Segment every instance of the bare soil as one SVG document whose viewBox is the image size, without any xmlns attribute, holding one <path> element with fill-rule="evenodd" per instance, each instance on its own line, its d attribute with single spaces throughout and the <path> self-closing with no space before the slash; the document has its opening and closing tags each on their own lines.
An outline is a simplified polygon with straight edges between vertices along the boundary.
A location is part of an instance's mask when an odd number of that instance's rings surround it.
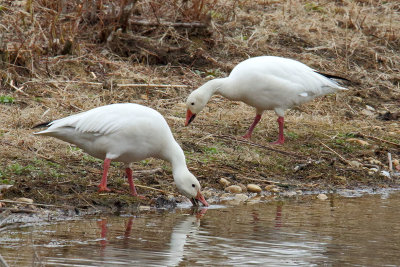
<svg viewBox="0 0 400 267">
<path fill-rule="evenodd" d="M 400 35 L 400 4 L 396 1 L 233 1 L 182 1 L 180 8 L 171 8 L 169 1 L 138 1 L 126 25 L 111 19 L 114 29 L 100 23 L 100 15 L 94 19 L 73 6 L 60 7 L 63 1 L 13 1 L 2 0 L 0 4 L 0 75 L 1 79 L 0 104 L 0 183 L 14 185 L 1 195 L 1 199 L 31 198 L 37 203 L 71 206 L 76 208 L 128 206 L 139 202 L 154 204 L 153 198 L 162 194 L 177 195 L 169 163 L 153 158 L 134 164 L 136 183 L 150 188 L 138 187 L 139 194 L 147 196 L 147 200 L 140 200 L 130 196 L 121 163 L 114 163 L 110 170 L 109 187 L 115 191 L 99 195 L 97 186 L 101 178 L 102 162 L 59 140 L 32 135 L 34 125 L 107 104 L 123 102 L 139 103 L 156 109 L 165 116 L 177 140 L 185 151 L 189 168 L 198 178 L 204 188 L 223 189 L 218 180 L 224 177 L 234 184 L 276 185 L 280 191 L 315 190 L 367 187 L 399 187 L 399 177 L 381 175 L 381 171 L 389 171 L 388 152 L 395 162 L 400 159 Z M 273 55 L 296 59 L 322 72 L 342 76 L 352 81 L 345 84 L 349 91 L 325 96 L 287 112 L 285 119 L 286 144 L 279 146 L 270 145 L 277 137 L 276 114 L 267 111 L 253 134 L 251 142 L 240 139 L 254 118 L 255 111 L 244 104 L 215 96 L 189 127 L 184 127 L 186 96 L 210 78 L 227 76 L 235 65 L 247 58 L 261 55 Z M 172 26 L 165 23 L 187 23 L 193 27 Z M 206 3 L 200 11 L 194 4 L 200 2 Z M 142 26 L 138 21 L 152 22 Z M 99 38 L 99 31 L 108 38 Z"/>
</svg>

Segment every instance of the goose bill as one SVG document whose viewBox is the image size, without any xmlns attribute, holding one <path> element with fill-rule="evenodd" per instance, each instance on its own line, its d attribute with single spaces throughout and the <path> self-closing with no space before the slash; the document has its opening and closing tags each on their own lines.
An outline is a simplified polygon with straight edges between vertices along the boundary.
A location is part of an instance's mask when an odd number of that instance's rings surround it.
<svg viewBox="0 0 400 267">
<path fill-rule="evenodd" d="M 188 108 L 186 116 L 186 121 L 185 126 L 187 126 L 193 121 L 196 116 L 196 114 L 193 114 Z"/>
</svg>

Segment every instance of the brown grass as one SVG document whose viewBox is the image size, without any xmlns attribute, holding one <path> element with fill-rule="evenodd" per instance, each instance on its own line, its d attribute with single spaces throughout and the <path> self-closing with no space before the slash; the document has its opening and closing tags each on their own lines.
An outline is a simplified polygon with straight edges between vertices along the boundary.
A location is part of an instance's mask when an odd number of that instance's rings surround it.
<svg viewBox="0 0 400 267">
<path fill-rule="evenodd" d="M 87 193 L 86 198 L 100 204 L 102 197 L 97 195 L 95 186 L 100 180 L 101 163 L 60 141 L 33 136 L 30 128 L 37 123 L 61 117 L 102 105 L 120 102 L 135 102 L 155 108 L 166 117 L 176 138 L 186 152 L 189 168 L 197 175 L 203 186 L 218 187 L 217 180 L 224 177 L 236 183 L 248 183 L 247 177 L 292 184 L 292 188 L 315 188 L 369 186 L 384 186 L 398 184 L 398 180 L 389 180 L 377 175 L 368 175 L 368 169 L 352 167 L 340 161 L 337 156 L 320 144 L 321 141 L 348 160 L 357 160 L 367 166 L 373 158 L 382 162 L 380 168 L 387 169 L 387 152 L 391 152 L 394 158 L 400 159 L 399 147 L 365 138 L 371 144 L 365 147 L 345 141 L 359 132 L 399 144 L 399 119 L 386 121 L 376 118 L 380 113 L 400 113 L 400 23 L 400 5 L 395 1 L 271 1 L 200 1 L 138 1 L 124 20 L 120 9 L 131 1 L 100 1 L 103 5 L 96 6 L 78 5 L 71 1 L 0 1 L 0 58 L 1 96 L 10 96 L 16 101 L 12 104 L 0 104 L 0 125 L 1 145 L 0 182 L 12 182 L 16 186 L 3 197 L 26 196 L 47 203 L 84 203 L 75 197 L 75 192 Z M 183 127 L 185 111 L 184 100 L 189 93 L 210 78 L 226 76 L 237 63 L 249 56 L 274 55 L 293 58 L 321 71 L 344 76 L 352 81 L 347 92 L 326 96 L 288 112 L 286 118 L 287 143 L 278 149 L 295 153 L 313 160 L 295 173 L 294 167 L 304 162 L 261 148 L 217 137 L 217 135 L 242 136 L 253 120 L 254 110 L 242 103 L 228 101 L 220 97 L 214 97 L 190 127 Z M 137 174 L 139 184 L 174 191 L 169 165 L 159 160 L 151 160 L 135 164 L 135 169 L 154 169 L 162 166 L 164 170 L 151 174 Z M 266 146 L 277 137 L 276 115 L 268 111 L 254 133 L 252 142 Z M 124 180 L 121 170 L 116 166 L 110 171 L 111 188 L 120 189 Z M 150 87 L 123 87 L 117 85 L 128 83 L 176 84 L 189 86 L 176 88 Z M 371 117 L 362 113 L 367 104 L 375 109 Z M 159 193 L 140 189 L 141 193 L 155 195 Z M 121 201 L 122 196 L 111 195 L 110 199 Z"/>
</svg>

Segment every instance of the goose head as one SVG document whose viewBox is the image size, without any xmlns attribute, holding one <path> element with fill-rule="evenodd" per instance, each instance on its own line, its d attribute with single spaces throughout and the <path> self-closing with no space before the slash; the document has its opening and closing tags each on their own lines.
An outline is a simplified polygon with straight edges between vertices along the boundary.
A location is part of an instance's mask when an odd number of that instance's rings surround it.
<svg viewBox="0 0 400 267">
<path fill-rule="evenodd" d="M 185 126 L 189 125 L 194 119 L 199 112 L 204 109 L 208 101 L 208 98 L 204 95 L 202 91 L 198 90 L 196 90 L 191 93 L 187 99 L 186 104 L 187 109 L 186 120 Z"/>
<path fill-rule="evenodd" d="M 209 206 L 201 192 L 201 187 L 199 182 L 195 176 L 191 173 L 188 170 L 187 172 L 183 172 L 180 174 L 176 175 L 175 179 L 176 185 L 181 194 L 189 198 L 192 203 L 194 206 L 198 206 L 200 201 L 204 206 Z"/>
</svg>

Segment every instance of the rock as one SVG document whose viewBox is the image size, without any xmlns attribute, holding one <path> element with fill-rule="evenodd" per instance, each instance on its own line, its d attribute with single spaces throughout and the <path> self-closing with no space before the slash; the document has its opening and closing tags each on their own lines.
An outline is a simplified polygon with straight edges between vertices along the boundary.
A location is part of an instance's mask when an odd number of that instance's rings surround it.
<svg viewBox="0 0 400 267">
<path fill-rule="evenodd" d="M 297 195 L 298 194 L 294 191 L 286 191 L 288 192 L 283 192 L 282 195 L 286 197 L 293 197 Z"/>
<path fill-rule="evenodd" d="M 262 190 L 260 186 L 255 184 L 248 184 L 247 187 L 247 189 L 249 192 L 260 193 Z"/>
<path fill-rule="evenodd" d="M 381 161 L 378 160 L 373 158 L 370 158 L 368 162 L 371 164 L 376 165 L 382 165 Z"/>
<path fill-rule="evenodd" d="M 226 187 L 225 190 L 227 192 L 233 193 L 235 194 L 242 193 L 242 190 L 240 186 L 236 185 L 233 185 Z"/>
<path fill-rule="evenodd" d="M 268 185 L 263 188 L 267 191 L 274 193 L 276 193 L 280 192 L 280 190 L 277 186 L 273 185 Z"/>
<path fill-rule="evenodd" d="M 205 198 L 209 198 L 215 196 L 214 192 L 213 192 L 210 190 L 203 190 L 202 193 Z"/>
<path fill-rule="evenodd" d="M 231 194 L 229 193 L 224 193 L 220 195 L 220 197 L 221 199 L 225 199 L 231 197 Z"/>
<path fill-rule="evenodd" d="M 362 163 L 361 163 L 357 161 L 354 160 L 349 162 L 350 166 L 357 168 L 362 167 Z"/>
<path fill-rule="evenodd" d="M 392 161 L 393 166 L 399 166 L 400 164 L 399 160 L 396 159 Z"/>
<path fill-rule="evenodd" d="M 378 169 L 376 168 L 371 168 L 368 170 L 368 174 L 371 175 L 373 175 L 378 172 Z"/>
<path fill-rule="evenodd" d="M 371 111 L 375 111 L 375 108 L 371 107 L 373 106 L 366 105 L 366 109 Z"/>
<path fill-rule="evenodd" d="M 247 189 L 245 185 L 240 183 L 238 184 L 237 185 L 241 187 L 243 193 L 247 192 Z"/>
<path fill-rule="evenodd" d="M 240 194 L 236 194 L 235 196 L 235 200 L 240 201 L 238 202 L 243 202 L 247 200 L 248 200 L 249 197 L 246 195 L 242 193 Z"/>
<path fill-rule="evenodd" d="M 14 186 L 12 185 L 4 184 L 0 184 L 0 192 L 2 192 L 4 190 L 5 191 L 10 188 Z"/>
<path fill-rule="evenodd" d="M 321 200 L 325 200 L 328 199 L 328 196 L 325 194 L 318 194 L 317 198 Z"/>
<path fill-rule="evenodd" d="M 142 211 L 148 211 L 152 208 L 149 206 L 139 206 L 139 210 Z"/>
<path fill-rule="evenodd" d="M 387 171 L 382 171 L 381 170 L 380 175 L 388 178 L 391 178 L 391 176 L 389 172 Z"/>
<path fill-rule="evenodd" d="M 22 198 L 15 199 L 17 200 L 15 201 L 27 203 L 28 204 L 32 204 L 34 202 L 33 199 L 29 199 L 29 198 L 22 197 Z"/>
<path fill-rule="evenodd" d="M 352 99 L 351 97 L 352 102 L 358 103 L 362 103 L 363 101 L 364 100 L 360 97 L 353 96 Z"/>
<path fill-rule="evenodd" d="M 360 139 L 354 138 L 350 138 L 346 139 L 347 142 L 351 142 L 356 143 L 362 146 L 369 146 L 370 144 L 366 141 Z"/>
<path fill-rule="evenodd" d="M 367 109 L 363 109 L 361 112 L 361 114 L 368 116 L 372 116 L 375 114 L 373 112 Z"/>
<path fill-rule="evenodd" d="M 219 182 L 222 186 L 227 187 L 232 183 L 230 182 L 226 179 L 225 178 L 221 178 L 219 181 Z"/>
</svg>

